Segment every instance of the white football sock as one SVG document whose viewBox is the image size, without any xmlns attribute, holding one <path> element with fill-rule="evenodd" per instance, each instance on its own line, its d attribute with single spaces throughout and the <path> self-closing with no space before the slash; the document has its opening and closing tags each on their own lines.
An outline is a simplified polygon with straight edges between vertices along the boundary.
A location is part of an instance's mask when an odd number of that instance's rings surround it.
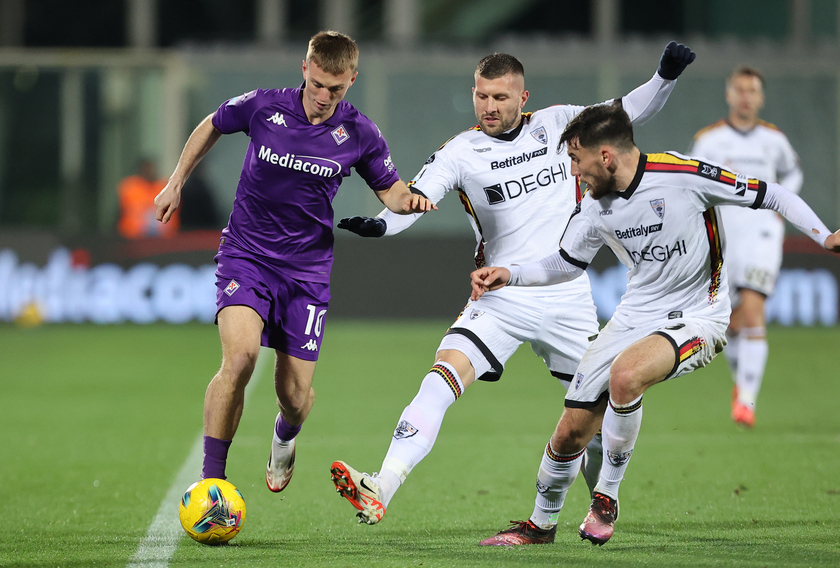
<svg viewBox="0 0 840 568">
<path fill-rule="evenodd" d="M 600 472 L 603 459 L 602 434 L 600 430 L 586 446 L 586 450 L 583 459 L 581 470 L 590 492 L 592 493 L 599 479 Z"/>
<path fill-rule="evenodd" d="M 618 405 L 610 398 L 609 404 L 604 416 L 602 428 L 604 454 L 600 479 L 594 490 L 617 500 L 619 486 L 625 472 L 640 430 L 642 415 L 642 395 L 638 398 L 626 405 Z"/>
<path fill-rule="evenodd" d="M 404 410 L 394 432 L 392 441 L 382 465 L 378 481 L 382 490 L 382 504 L 386 506 L 412 469 L 429 453 L 434 444 L 447 409 L 460 396 L 464 389 L 463 385 L 454 367 L 444 362 L 437 362 L 422 381 L 418 394 Z"/>
<path fill-rule="evenodd" d="M 739 346 L 741 342 L 739 334 L 731 335 L 728 331 L 726 335 L 727 340 L 727 344 L 724 349 L 724 355 L 729 366 L 733 382 L 737 384 L 737 374 L 739 358 Z"/>
<path fill-rule="evenodd" d="M 537 493 L 534 510 L 530 518 L 533 523 L 543 529 L 549 529 L 557 524 L 559 513 L 564 503 L 567 492 L 580 471 L 585 449 L 570 455 L 562 455 L 554 453 L 549 442 L 544 451 L 538 472 L 537 481 Z"/>
<path fill-rule="evenodd" d="M 743 328 L 741 331 L 738 355 L 739 362 L 736 379 L 738 390 L 738 399 L 740 403 L 747 405 L 754 409 L 762 382 L 769 350 L 766 338 L 766 327 Z"/>
</svg>

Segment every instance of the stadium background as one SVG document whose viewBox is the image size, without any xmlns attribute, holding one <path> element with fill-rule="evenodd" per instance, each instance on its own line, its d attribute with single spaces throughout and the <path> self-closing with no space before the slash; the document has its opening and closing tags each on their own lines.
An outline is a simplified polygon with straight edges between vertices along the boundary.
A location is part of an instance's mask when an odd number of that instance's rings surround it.
<svg viewBox="0 0 840 568">
<path fill-rule="evenodd" d="M 762 116 L 781 127 L 799 153 L 806 178 L 802 195 L 831 227 L 840 225 L 837 160 L 840 155 L 839 3 L 827 0 L 598 1 L 569 3 L 534 0 L 499 2 L 420 0 L 254 0 L 232 3 L 204 0 L 165 2 L 149 0 L 62 2 L 55 0 L 2 0 L 0 12 L 0 320 L 14 320 L 34 305 L 47 321 L 206 321 L 212 318 L 212 255 L 231 205 L 247 140 L 244 135 L 225 136 L 205 159 L 202 174 L 211 192 L 218 222 L 214 230 L 184 231 L 171 239 L 123 240 L 116 233 L 118 183 L 142 156 L 155 159 L 162 177 L 169 174 L 192 127 L 226 99 L 256 87 L 297 86 L 306 39 L 320 28 L 335 28 L 357 37 L 361 48 L 360 75 L 346 98 L 377 122 L 387 139 L 403 179 L 411 179 L 430 153 L 451 136 L 475 123 L 470 96 L 474 66 L 487 52 L 513 52 L 525 64 L 530 111 L 560 102 L 586 104 L 621 95 L 649 78 L 667 41 L 678 38 L 699 53 L 662 112 L 636 133 L 643 151 L 687 150 L 694 132 L 726 115 L 723 79 L 736 64 L 755 65 L 765 73 L 767 104 Z M 457 196 L 449 195 L 436 211 L 399 237 L 369 241 L 338 230 L 331 317 L 455 317 L 466 298 L 474 239 Z M 798 233 L 786 244 L 785 272 L 768 310 L 771 322 L 836 324 L 838 265 Z M 623 272 L 608 251 L 599 255 L 593 279 L 600 317 L 608 318 L 624 286 Z M 382 207 L 355 174 L 344 183 L 335 201 L 336 218 L 356 214 L 374 215 Z"/>
<path fill-rule="evenodd" d="M 569 492 L 553 546 L 501 550 L 474 544 L 532 510 L 536 462 L 561 411 L 564 390 L 529 348 L 520 349 L 507 363 L 503 381 L 477 384 L 450 409 L 434 449 L 395 498 L 383 523 L 360 527 L 328 478 L 329 463 L 338 458 L 365 469 L 378 467 L 402 408 L 415 393 L 442 335 L 465 301 L 474 243 L 459 202 L 452 197 L 405 235 L 373 241 L 338 232 L 331 316 L 316 377 L 317 402 L 300 436 L 294 483 L 279 496 L 263 489 L 269 431 L 276 415 L 270 349 L 260 355 L 226 472 L 248 501 L 247 525 L 230 547 L 202 547 L 186 538 L 177 520 L 178 499 L 200 473 L 202 394 L 220 359 L 216 327 L 188 320 L 212 318 L 212 255 L 231 202 L 247 138 L 225 136 L 207 158 L 204 173 L 221 220 L 214 230 L 186 232 L 171 239 L 122 240 L 116 232 L 118 180 L 132 172 L 138 157 L 151 156 L 166 176 L 193 126 L 225 99 L 258 86 L 297 86 L 306 38 L 321 28 L 337 28 L 358 37 L 362 52 L 359 80 L 347 97 L 381 125 L 403 177 L 409 178 L 445 139 L 474 123 L 469 94 L 475 62 L 491 51 L 511 51 L 525 62 L 531 110 L 556 102 L 589 103 L 625 92 L 652 75 L 664 44 L 678 38 L 699 53 L 661 114 L 637 132 L 643 150 L 686 149 L 695 130 L 725 115 L 722 79 L 737 62 L 758 65 L 768 77 L 766 118 L 784 129 L 801 155 L 806 180 L 803 194 L 832 228 L 840 225 L 837 195 L 840 115 L 838 7 L 834 0 L 517 1 L 431 0 L 0 0 L 0 432 L 0 477 L 7 523 L 0 539 L 0 567 L 333 566 L 393 567 L 512 566 L 789 567 L 840 566 L 839 418 L 835 407 L 838 325 L 770 327 L 771 350 L 756 427 L 746 431 L 730 421 L 731 378 L 723 357 L 689 377 L 650 390 L 645 397 L 645 423 L 622 489 L 621 521 L 608 547 L 581 544 L 575 529 L 590 500 L 580 481 Z M 790 269 L 777 313 L 789 323 L 836 321 L 838 262 L 794 238 L 785 261 Z M 336 216 L 377 212 L 381 208 L 355 175 L 346 181 L 336 201 Z M 607 251 L 596 268 L 602 316 L 623 286 L 623 273 Z M 46 318 L 74 323 L 20 327 L 40 320 L 30 305 L 34 297 Z"/>
</svg>

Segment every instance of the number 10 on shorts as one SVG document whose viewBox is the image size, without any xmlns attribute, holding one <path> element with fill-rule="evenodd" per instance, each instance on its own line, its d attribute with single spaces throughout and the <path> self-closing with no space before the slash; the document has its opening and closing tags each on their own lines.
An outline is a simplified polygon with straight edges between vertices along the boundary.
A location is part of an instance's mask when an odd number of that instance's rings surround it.
<svg viewBox="0 0 840 568">
<path fill-rule="evenodd" d="M 309 312 L 308 318 L 304 334 L 308 336 L 312 335 L 313 329 L 313 323 L 314 325 L 314 333 L 316 337 L 320 337 L 322 329 L 323 320 L 327 310 L 323 308 L 319 313 L 318 311 L 316 317 L 317 306 L 309 304 L 306 307 Z"/>
</svg>

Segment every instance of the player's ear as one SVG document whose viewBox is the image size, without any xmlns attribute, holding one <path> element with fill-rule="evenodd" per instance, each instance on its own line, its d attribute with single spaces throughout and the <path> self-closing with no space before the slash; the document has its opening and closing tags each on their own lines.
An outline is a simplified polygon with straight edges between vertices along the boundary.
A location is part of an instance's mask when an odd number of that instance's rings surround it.
<svg viewBox="0 0 840 568">
<path fill-rule="evenodd" d="M 302 73 L 304 81 L 307 79 L 307 65 L 306 60 L 303 60 L 302 63 Z"/>
<path fill-rule="evenodd" d="M 524 89 L 521 96 L 520 109 L 524 108 L 525 105 L 529 97 L 529 91 L 525 90 Z"/>
<path fill-rule="evenodd" d="M 609 168 L 613 161 L 613 156 L 612 149 L 607 146 L 602 146 L 600 149 L 600 157 L 602 164 L 605 168 Z"/>
</svg>

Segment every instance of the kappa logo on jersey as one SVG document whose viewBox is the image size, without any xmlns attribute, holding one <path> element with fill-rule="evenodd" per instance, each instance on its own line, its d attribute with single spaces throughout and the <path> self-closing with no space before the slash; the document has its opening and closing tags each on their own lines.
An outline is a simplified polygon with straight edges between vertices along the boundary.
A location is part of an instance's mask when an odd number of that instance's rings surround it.
<svg viewBox="0 0 840 568">
<path fill-rule="evenodd" d="M 406 420 L 401 420 L 395 430 L 393 435 L 394 439 L 402 439 L 411 437 L 417 434 L 419 430 L 412 425 Z"/>
<path fill-rule="evenodd" d="M 331 133 L 337 145 L 340 145 L 349 139 L 350 135 L 344 126 L 341 125 L 334 129 Z"/>
<path fill-rule="evenodd" d="M 227 286 L 224 291 L 228 296 L 232 296 L 232 294 L 236 292 L 240 287 L 240 286 L 235 280 L 231 280 L 229 284 Z"/>
<path fill-rule="evenodd" d="M 719 172 L 719 168 L 706 164 L 702 164 L 702 169 L 700 173 L 709 177 L 713 179 L 717 178 Z"/>
<path fill-rule="evenodd" d="M 317 351 L 318 347 L 317 343 L 314 339 L 310 339 L 307 343 L 302 346 L 301 345 L 301 349 L 307 349 L 311 351 Z"/>
<path fill-rule="evenodd" d="M 470 315 L 470 320 L 474 320 L 484 315 L 484 312 L 480 310 L 473 310 Z"/>
<path fill-rule="evenodd" d="M 272 122 L 277 125 L 281 125 L 285 127 L 288 127 L 284 119 L 284 115 L 277 112 L 275 114 L 267 119 L 267 121 Z"/>
<path fill-rule="evenodd" d="M 544 127 L 541 126 L 537 129 L 530 132 L 533 138 L 542 144 L 547 145 L 548 141 L 548 137 L 546 131 Z"/>
<path fill-rule="evenodd" d="M 510 157 L 504 160 L 491 162 L 491 169 L 493 170 L 510 167 L 520 164 L 529 162 L 533 158 L 543 156 L 547 154 L 547 148 L 542 148 L 533 152 L 524 152 L 520 155 Z"/>
<path fill-rule="evenodd" d="M 660 219 L 664 219 L 664 199 L 656 199 L 649 202 L 654 211 Z"/>
</svg>

